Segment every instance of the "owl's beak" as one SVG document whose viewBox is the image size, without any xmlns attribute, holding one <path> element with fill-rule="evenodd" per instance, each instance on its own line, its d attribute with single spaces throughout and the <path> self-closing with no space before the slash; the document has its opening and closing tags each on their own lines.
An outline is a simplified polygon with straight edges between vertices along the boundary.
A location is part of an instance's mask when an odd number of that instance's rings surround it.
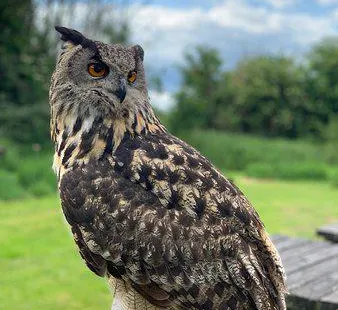
<svg viewBox="0 0 338 310">
<path fill-rule="evenodd" d="M 113 93 L 119 98 L 121 104 L 123 102 L 126 96 L 126 80 L 123 76 L 121 79 L 120 77 L 118 89 Z"/>
</svg>

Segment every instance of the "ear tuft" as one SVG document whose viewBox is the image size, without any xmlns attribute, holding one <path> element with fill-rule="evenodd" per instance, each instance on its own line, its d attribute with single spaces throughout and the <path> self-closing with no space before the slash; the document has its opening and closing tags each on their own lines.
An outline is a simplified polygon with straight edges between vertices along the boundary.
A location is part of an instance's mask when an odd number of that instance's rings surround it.
<svg viewBox="0 0 338 310">
<path fill-rule="evenodd" d="M 144 52 L 143 48 L 139 45 L 135 45 L 134 48 L 136 54 L 143 62 L 144 58 Z"/>
<path fill-rule="evenodd" d="M 61 40 L 65 41 L 65 42 L 69 41 L 75 45 L 81 45 L 85 48 L 88 47 L 92 47 L 90 48 L 96 47 L 95 43 L 91 40 L 88 39 L 78 31 L 68 28 L 60 26 L 55 26 L 56 31 L 58 31 L 61 35 Z"/>
</svg>

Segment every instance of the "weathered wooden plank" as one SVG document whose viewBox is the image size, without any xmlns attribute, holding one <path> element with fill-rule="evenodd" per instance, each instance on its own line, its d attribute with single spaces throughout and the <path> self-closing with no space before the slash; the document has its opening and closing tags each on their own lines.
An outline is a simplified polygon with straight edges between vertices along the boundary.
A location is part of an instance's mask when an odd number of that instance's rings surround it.
<svg viewBox="0 0 338 310">
<path fill-rule="evenodd" d="M 336 286 L 338 282 L 338 269 L 337 267 L 336 271 L 323 275 L 304 285 L 299 286 L 299 287 L 292 290 L 292 294 L 295 295 L 308 298 L 312 300 L 319 300 L 325 296 L 332 294 L 335 290 Z M 336 265 L 338 268 L 338 263 Z"/>
<path fill-rule="evenodd" d="M 317 234 L 324 237 L 326 239 L 333 242 L 338 243 L 338 223 L 333 223 L 335 224 L 330 224 L 323 226 L 318 229 L 317 230 Z"/>
<path fill-rule="evenodd" d="M 312 242 L 314 243 L 308 245 L 300 250 L 296 249 L 292 252 L 284 252 L 281 254 L 284 266 L 288 269 L 289 274 L 294 272 L 300 270 L 308 265 L 316 264 L 329 258 L 334 255 L 331 255 L 332 249 L 332 245 L 327 242 L 320 242 L 316 243 Z M 333 254 L 338 252 L 337 250 Z"/>
<path fill-rule="evenodd" d="M 300 256 L 298 262 L 297 260 L 289 261 L 285 263 L 285 267 L 289 275 L 300 270 L 309 266 L 313 266 L 320 263 L 320 262 L 325 261 L 338 256 L 338 245 L 334 246 L 335 245 L 327 245 L 329 246 L 324 248 L 319 251 L 315 251 L 301 257 Z M 282 260 L 283 258 L 283 252 L 281 252 Z"/>
<path fill-rule="evenodd" d="M 283 251 L 292 249 L 297 248 L 302 245 L 307 243 L 308 241 L 307 239 L 297 238 L 288 238 L 286 239 L 281 241 L 275 244 L 279 252 L 282 253 Z"/>
<path fill-rule="evenodd" d="M 308 240 L 308 242 L 301 245 L 297 248 L 287 249 L 283 250 L 283 261 L 285 261 L 300 260 L 302 257 L 312 253 L 316 251 L 319 251 L 323 249 L 328 247 L 328 243 L 324 241 L 316 242 L 314 242 L 310 240 Z"/>
<path fill-rule="evenodd" d="M 298 238 L 284 238 L 281 236 L 273 236 L 272 239 L 280 253 L 287 276 L 287 281 L 290 294 L 287 298 L 288 310 L 338 310 L 338 245 L 322 241 L 314 241 Z"/>
<path fill-rule="evenodd" d="M 315 265 L 310 265 L 293 273 L 288 273 L 288 267 L 286 267 L 287 281 L 288 287 L 291 292 L 298 287 L 304 285 L 333 272 L 338 269 L 338 261 L 336 257 L 331 257 L 333 258 L 323 261 L 322 261 Z"/>
</svg>

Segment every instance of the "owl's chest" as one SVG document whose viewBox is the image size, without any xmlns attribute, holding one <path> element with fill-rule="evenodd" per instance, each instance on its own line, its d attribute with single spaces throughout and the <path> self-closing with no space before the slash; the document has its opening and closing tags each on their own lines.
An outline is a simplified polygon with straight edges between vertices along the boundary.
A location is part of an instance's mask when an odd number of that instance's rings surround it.
<svg viewBox="0 0 338 310">
<path fill-rule="evenodd" d="M 62 141 L 57 145 L 53 160 L 53 169 L 57 176 L 60 181 L 62 179 L 63 175 L 74 169 L 78 167 L 83 167 L 89 164 L 90 160 L 96 162 L 99 167 L 98 159 L 102 156 L 104 152 L 106 147 L 106 143 L 102 140 L 93 138 L 92 141 L 88 142 L 89 146 L 86 146 L 86 143 L 79 139 L 75 136 L 66 140 L 67 141 Z"/>
</svg>

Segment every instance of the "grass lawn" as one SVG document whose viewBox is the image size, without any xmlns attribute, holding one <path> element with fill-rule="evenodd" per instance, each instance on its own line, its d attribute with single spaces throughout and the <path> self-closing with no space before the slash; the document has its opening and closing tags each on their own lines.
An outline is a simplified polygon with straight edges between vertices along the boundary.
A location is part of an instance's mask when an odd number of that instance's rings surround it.
<svg viewBox="0 0 338 310">
<path fill-rule="evenodd" d="M 111 297 L 107 286 L 104 280 L 89 272 L 78 253 L 62 214 L 57 197 L 53 195 L 45 198 L 0 203 L 0 309 L 50 310 L 59 309 L 69 310 L 110 309 Z"/>
<path fill-rule="evenodd" d="M 57 197 L 54 195 L 39 199 L 30 199 L 13 202 L 0 202 L 0 309 L 12 310 L 61 309 L 77 309 L 86 310 L 109 309 L 111 301 L 110 293 L 104 280 L 96 276 L 88 270 L 78 254 L 74 243 L 63 218 Z M 270 233 L 277 233 L 310 237 L 314 237 L 315 228 L 329 222 L 338 221 L 338 190 L 333 189 L 329 184 L 316 182 L 296 182 L 266 181 L 250 179 L 245 177 L 237 176 L 234 180 L 247 195 L 257 209 Z"/>
<path fill-rule="evenodd" d="M 312 182 L 291 182 L 271 180 L 260 180 L 243 177 L 235 178 L 235 182 L 247 196 L 254 206 L 265 224 L 267 229 L 270 234 L 285 234 L 291 236 L 300 236 L 314 238 L 316 228 L 325 224 L 333 222 L 338 222 L 338 189 L 327 183 L 314 181 Z"/>
</svg>

